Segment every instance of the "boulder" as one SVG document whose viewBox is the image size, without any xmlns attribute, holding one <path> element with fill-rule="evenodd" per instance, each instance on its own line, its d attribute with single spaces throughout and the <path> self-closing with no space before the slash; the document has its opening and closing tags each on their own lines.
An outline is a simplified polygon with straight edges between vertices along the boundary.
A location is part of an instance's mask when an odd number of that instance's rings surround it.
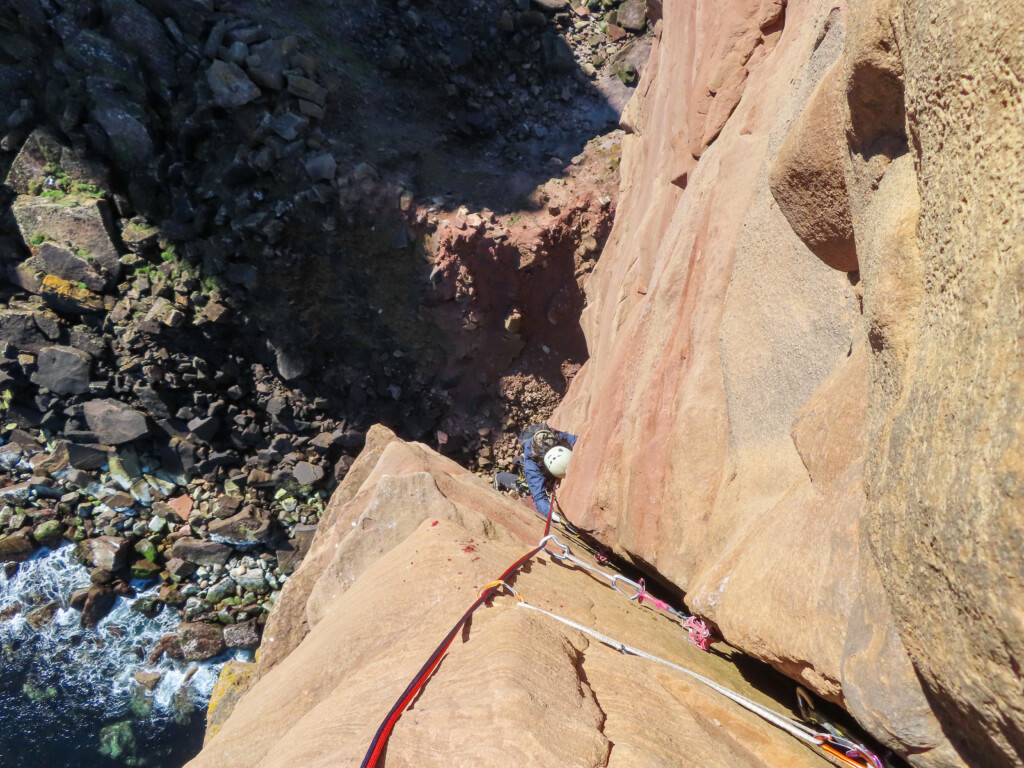
<svg viewBox="0 0 1024 768">
<path fill-rule="evenodd" d="M 180 522 L 187 522 L 192 514 L 193 502 L 190 496 L 184 494 L 168 500 L 166 504 L 170 511 L 170 516 Z"/>
<path fill-rule="evenodd" d="M 148 664 L 153 665 L 157 663 L 165 654 L 171 658 L 179 660 L 183 658 L 183 652 L 179 641 L 179 637 L 175 634 L 169 634 L 161 637 L 154 646 L 147 659 Z"/>
<path fill-rule="evenodd" d="M 223 631 L 223 636 L 225 644 L 228 648 L 246 650 L 255 650 L 260 644 L 260 630 L 255 619 L 237 624 L 226 626 Z"/>
<path fill-rule="evenodd" d="M 50 519 L 35 526 L 32 533 L 34 539 L 39 545 L 52 548 L 58 545 L 62 538 L 64 527 L 60 521 L 55 519 Z"/>
<path fill-rule="evenodd" d="M 81 394 L 88 391 L 92 358 L 88 354 L 72 347 L 54 346 L 43 350 L 37 357 L 37 368 L 31 377 L 33 383 L 46 388 L 57 394 Z"/>
<path fill-rule="evenodd" d="M 322 108 L 326 104 L 327 92 L 325 88 L 309 78 L 297 75 L 289 75 L 287 78 L 287 86 L 288 92 L 300 99 L 314 103 Z"/>
<path fill-rule="evenodd" d="M 298 138 L 301 133 L 309 126 L 309 119 L 302 115 L 298 115 L 290 111 L 286 111 L 275 117 L 268 124 L 269 129 L 286 141 L 292 141 Z"/>
<path fill-rule="evenodd" d="M 19 505 L 24 504 L 32 497 L 34 490 L 33 482 L 25 481 L 0 488 L 0 499 L 7 503 Z"/>
<path fill-rule="evenodd" d="M 102 292 L 112 285 L 111 277 L 100 270 L 87 252 L 83 250 L 78 254 L 66 247 L 44 241 L 38 248 L 34 249 L 33 256 L 23 264 L 48 274 L 52 274 L 70 282 L 83 283 L 84 287 L 93 292 Z"/>
<path fill-rule="evenodd" d="M 40 283 L 38 291 L 48 306 L 59 312 L 74 315 L 78 315 L 102 312 L 105 307 L 102 297 L 92 292 L 78 284 L 53 275 L 45 275 Z"/>
<path fill-rule="evenodd" d="M 131 566 L 130 571 L 132 579 L 149 581 L 159 578 L 163 567 L 155 563 L 143 558 L 135 561 Z"/>
<path fill-rule="evenodd" d="M 288 56 L 294 49 L 297 43 L 294 37 L 270 40 L 250 46 L 249 51 L 250 55 L 245 59 L 246 69 L 250 77 L 257 85 L 279 91 L 285 87 L 285 80 L 284 71 L 289 68 Z"/>
<path fill-rule="evenodd" d="M 134 678 L 138 684 L 148 691 L 154 691 L 161 680 L 163 675 L 159 672 L 142 670 L 140 669 L 135 672 Z"/>
<path fill-rule="evenodd" d="M 206 75 L 206 80 L 211 90 L 213 103 L 220 107 L 228 109 L 240 107 L 260 97 L 261 93 L 259 89 L 238 65 L 220 60 L 215 60 L 208 69 Z"/>
<path fill-rule="evenodd" d="M 10 344 L 18 350 L 31 353 L 39 351 L 50 344 L 36 322 L 32 311 L 0 308 L 0 340 Z"/>
<path fill-rule="evenodd" d="M 226 563 L 232 552 L 231 547 L 225 544 L 213 541 L 188 538 L 183 538 L 175 541 L 170 550 L 170 557 L 198 565 L 222 565 Z"/>
<path fill-rule="evenodd" d="M 66 453 L 68 462 L 72 467 L 82 470 L 93 470 L 102 468 L 108 461 L 108 453 L 105 447 L 74 443 L 67 441 L 59 441 L 55 450 L 55 454 L 59 452 Z"/>
<path fill-rule="evenodd" d="M 320 465 L 311 463 L 306 461 L 301 461 L 296 464 L 292 470 L 292 474 L 296 481 L 301 485 L 311 486 L 323 479 L 325 475 L 324 469 Z"/>
<path fill-rule="evenodd" d="M 84 540 L 78 544 L 75 553 L 78 560 L 88 567 L 101 569 L 112 572 L 122 569 L 127 565 L 132 547 L 128 540 L 120 537 L 110 536 L 103 536 Z"/>
<path fill-rule="evenodd" d="M 82 588 L 73 591 L 69 599 L 69 607 L 78 611 L 82 611 L 89 594 L 89 588 Z"/>
<path fill-rule="evenodd" d="M 211 510 L 214 516 L 218 518 L 229 518 L 239 513 L 243 503 L 242 499 L 236 496 L 226 494 L 222 494 L 215 499 L 212 504 Z"/>
<path fill-rule="evenodd" d="M 134 0 L 103 0 L 104 11 L 108 18 L 107 28 L 111 37 L 119 47 L 135 56 L 150 77 L 162 82 L 166 86 L 174 86 L 178 81 L 176 66 L 178 54 L 163 25 L 150 11 Z"/>
<path fill-rule="evenodd" d="M 641 0 L 628 0 L 618 8 L 617 15 L 617 25 L 630 32 L 637 33 L 641 33 L 645 31 L 646 27 L 646 14 L 647 12 L 646 3 Z"/>
<path fill-rule="evenodd" d="M 79 624 L 84 628 L 95 628 L 110 612 L 116 603 L 118 595 L 113 587 L 105 585 L 93 585 L 89 590 L 83 606 Z"/>
<path fill-rule="evenodd" d="M 304 166 L 312 182 L 325 181 L 330 181 L 334 179 L 337 168 L 337 162 L 331 153 L 322 153 L 311 157 L 306 160 Z"/>
<path fill-rule="evenodd" d="M 221 628 L 215 625 L 199 623 L 182 623 L 178 628 L 176 633 L 182 654 L 182 658 L 186 661 L 205 661 L 218 655 L 225 650 L 225 644 Z"/>
<path fill-rule="evenodd" d="M 22 196 L 15 200 L 11 207 L 25 243 L 41 238 L 77 253 L 81 251 L 88 254 L 95 265 L 114 281 L 120 277 L 123 267 L 119 261 L 119 254 L 110 236 L 107 223 L 112 219 L 109 206 L 105 201 L 92 199 L 79 201 L 76 205 L 70 206 L 46 198 Z"/>
<path fill-rule="evenodd" d="M 188 429 L 197 440 L 208 443 L 210 442 L 220 429 L 220 422 L 218 418 L 214 417 L 197 417 L 188 422 Z"/>
<path fill-rule="evenodd" d="M 7 535 L 0 538 L 0 563 L 21 562 L 29 559 L 35 552 L 37 547 L 30 530 L 23 529 Z"/>
<path fill-rule="evenodd" d="M 231 578 L 225 577 L 208 589 L 206 597 L 206 601 L 215 606 L 227 597 L 233 597 L 235 594 L 236 584 Z"/>
<path fill-rule="evenodd" d="M 196 564 L 177 557 L 172 557 L 167 561 L 166 566 L 167 570 L 173 578 L 180 579 L 188 578 L 196 572 Z"/>
<path fill-rule="evenodd" d="M 128 442 L 148 434 L 150 430 L 144 414 L 128 407 L 113 399 L 89 400 L 84 407 L 84 412 L 89 429 L 94 433 L 102 444 L 117 445 Z"/>
<path fill-rule="evenodd" d="M 40 181 L 47 176 L 44 169 L 48 166 L 60 165 L 61 145 L 49 132 L 42 130 L 34 130 L 22 145 L 10 167 L 5 183 L 20 195 L 30 194 L 32 183 Z"/>
<path fill-rule="evenodd" d="M 250 516 L 247 512 L 242 512 L 234 516 L 226 519 L 220 519 L 210 522 L 208 529 L 211 539 L 235 547 L 249 547 L 269 541 L 273 532 L 272 521 L 269 516 L 263 518 Z"/>
</svg>

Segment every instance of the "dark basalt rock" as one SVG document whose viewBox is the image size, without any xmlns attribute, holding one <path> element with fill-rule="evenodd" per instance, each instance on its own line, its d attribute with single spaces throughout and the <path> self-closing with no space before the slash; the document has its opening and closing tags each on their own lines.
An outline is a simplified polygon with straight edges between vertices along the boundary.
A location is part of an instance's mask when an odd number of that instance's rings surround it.
<svg viewBox="0 0 1024 768">
<path fill-rule="evenodd" d="M 128 407 L 118 401 L 110 399 L 91 400 L 85 404 L 84 413 L 89 428 L 103 444 L 117 445 L 131 441 L 149 433 L 149 426 L 143 413 Z"/>
<path fill-rule="evenodd" d="M 54 346 L 42 350 L 37 359 L 37 371 L 30 377 L 34 383 L 58 394 L 81 394 L 88 391 L 92 358 L 86 353 L 70 347 Z"/>
</svg>

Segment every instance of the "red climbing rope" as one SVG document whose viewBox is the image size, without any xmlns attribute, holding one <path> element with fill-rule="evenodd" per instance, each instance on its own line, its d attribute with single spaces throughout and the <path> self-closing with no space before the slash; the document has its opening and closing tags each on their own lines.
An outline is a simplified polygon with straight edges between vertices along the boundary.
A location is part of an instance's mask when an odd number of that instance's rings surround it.
<svg viewBox="0 0 1024 768">
<path fill-rule="evenodd" d="M 550 538 L 564 550 L 561 555 L 547 550 L 553 558 L 559 560 L 568 559 L 590 570 L 594 569 L 571 555 L 568 548 L 549 535 L 555 507 L 559 506 L 554 489 L 543 535 L 539 544 L 512 564 L 498 579 L 480 588 L 477 599 L 462 616 L 438 646 L 401 695 L 380 725 L 361 764 L 361 768 L 376 768 L 393 729 L 404 711 L 419 692 L 433 673 L 456 636 L 477 608 L 489 600 L 500 586 L 508 586 L 504 582 L 530 559 L 545 549 Z M 611 577 L 612 587 L 630 599 L 641 603 L 645 600 L 653 606 L 669 612 L 681 619 L 694 645 L 707 651 L 710 640 L 710 632 L 704 623 L 694 617 L 688 617 L 646 592 L 643 579 L 637 584 L 617 574 Z M 637 593 L 631 597 L 616 585 L 619 580 L 637 588 Z"/>
<path fill-rule="evenodd" d="M 460 630 L 477 608 L 487 601 L 504 581 L 544 548 L 543 542 L 550 530 L 554 500 L 554 493 L 546 521 L 542 543 L 517 560 L 495 581 L 482 588 L 478 598 L 462 616 L 413 679 L 394 705 L 378 729 L 361 764 L 361 768 L 372 768 L 376 767 L 394 727 L 400 717 L 409 704 L 415 697 L 435 670 L 444 654 Z"/>
</svg>

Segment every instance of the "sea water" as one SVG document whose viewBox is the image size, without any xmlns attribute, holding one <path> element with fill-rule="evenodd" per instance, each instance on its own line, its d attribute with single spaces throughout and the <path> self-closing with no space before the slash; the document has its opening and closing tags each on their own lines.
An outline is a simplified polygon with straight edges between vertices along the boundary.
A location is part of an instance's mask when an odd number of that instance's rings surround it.
<svg viewBox="0 0 1024 768">
<path fill-rule="evenodd" d="M 53 550 L 43 550 L 8 578 L 0 569 L 0 611 L 20 602 L 24 609 L 12 619 L 0 622 L 0 765 L 24 768 L 112 768 L 116 766 L 145 766 L 149 768 L 177 768 L 198 752 L 202 744 L 206 706 L 221 666 L 228 655 L 203 663 L 174 661 L 166 657 L 152 667 L 145 661 L 159 637 L 174 631 L 181 621 L 176 611 L 166 608 L 153 619 L 131 609 L 135 599 L 155 595 L 158 587 L 137 583 L 137 598 L 120 598 L 109 615 L 94 629 L 81 629 L 79 612 L 67 607 L 72 591 L 89 586 L 89 572 L 72 557 L 72 544 Z M 55 601 L 61 605 L 51 622 L 36 630 L 24 618 L 30 609 Z M 134 680 L 136 671 L 157 671 L 163 676 L 154 691 L 148 692 Z M 233 657 L 246 658 L 240 651 Z"/>
</svg>

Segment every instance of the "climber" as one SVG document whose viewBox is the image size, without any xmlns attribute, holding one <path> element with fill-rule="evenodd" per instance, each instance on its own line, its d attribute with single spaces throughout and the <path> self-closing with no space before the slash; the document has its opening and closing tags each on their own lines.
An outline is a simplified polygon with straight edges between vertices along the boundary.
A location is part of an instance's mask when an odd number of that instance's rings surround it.
<svg viewBox="0 0 1024 768">
<path fill-rule="evenodd" d="M 543 422 L 530 427 L 521 434 L 519 440 L 524 449 L 523 458 L 524 472 L 531 496 L 539 514 L 546 519 L 551 505 L 549 487 L 552 483 L 565 477 L 577 438 L 576 435 L 555 430 Z M 553 512 L 552 521 L 561 522 L 561 518 Z"/>
</svg>

